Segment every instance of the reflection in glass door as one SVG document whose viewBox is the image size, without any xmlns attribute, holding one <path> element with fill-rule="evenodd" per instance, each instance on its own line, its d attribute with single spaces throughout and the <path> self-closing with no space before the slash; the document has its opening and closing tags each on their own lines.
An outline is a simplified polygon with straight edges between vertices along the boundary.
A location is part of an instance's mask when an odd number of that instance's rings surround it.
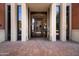
<svg viewBox="0 0 79 59">
<path fill-rule="evenodd" d="M 56 39 L 59 40 L 60 38 L 60 6 L 56 6 Z"/>
<path fill-rule="evenodd" d="M 21 5 L 17 5 L 17 40 L 21 40 Z"/>
</svg>

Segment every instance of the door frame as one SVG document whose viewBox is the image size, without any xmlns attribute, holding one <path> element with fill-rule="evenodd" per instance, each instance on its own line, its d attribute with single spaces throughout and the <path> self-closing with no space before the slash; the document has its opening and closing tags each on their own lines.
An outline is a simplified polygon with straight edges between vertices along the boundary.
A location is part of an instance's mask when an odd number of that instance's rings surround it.
<svg viewBox="0 0 79 59">
<path fill-rule="evenodd" d="M 8 27 L 7 29 L 8 23 L 7 24 L 8 21 L 7 13 L 8 7 L 8 5 L 11 5 L 9 3 L 5 3 L 5 42 L 8 38 Z"/>
</svg>

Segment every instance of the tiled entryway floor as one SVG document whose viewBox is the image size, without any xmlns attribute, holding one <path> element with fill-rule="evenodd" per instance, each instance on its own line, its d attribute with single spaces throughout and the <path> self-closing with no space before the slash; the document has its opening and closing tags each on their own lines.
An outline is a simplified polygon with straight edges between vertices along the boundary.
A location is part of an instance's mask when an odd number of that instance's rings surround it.
<svg viewBox="0 0 79 59">
<path fill-rule="evenodd" d="M 6 42 L 0 43 L 0 55 L 10 55 L 15 56 L 13 55 L 18 56 L 16 55 L 23 56 L 21 55 L 26 56 L 24 55 L 28 56 L 32 56 L 30 55 L 35 56 L 40 56 L 38 55 L 45 56 L 53 56 L 57 55 L 58 56 L 62 55 L 63 57 L 63 55 L 67 56 L 71 55 L 69 56 L 74 55 L 78 55 L 79 57 L 79 44 L 78 43 L 70 42 L 63 42 L 59 41 L 53 42 L 40 38 L 42 39 L 36 38 L 35 40 L 34 38 L 31 40 L 29 40 L 25 42 L 19 42 L 21 41 L 15 42 Z"/>
</svg>

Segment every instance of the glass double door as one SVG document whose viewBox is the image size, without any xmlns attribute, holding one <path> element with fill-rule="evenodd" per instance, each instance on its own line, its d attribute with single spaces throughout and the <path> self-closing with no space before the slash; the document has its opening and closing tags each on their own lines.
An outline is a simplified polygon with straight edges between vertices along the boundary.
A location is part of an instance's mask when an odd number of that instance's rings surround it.
<svg viewBox="0 0 79 59">
<path fill-rule="evenodd" d="M 47 23 L 45 19 L 41 18 L 32 18 L 32 37 L 47 37 Z"/>
</svg>

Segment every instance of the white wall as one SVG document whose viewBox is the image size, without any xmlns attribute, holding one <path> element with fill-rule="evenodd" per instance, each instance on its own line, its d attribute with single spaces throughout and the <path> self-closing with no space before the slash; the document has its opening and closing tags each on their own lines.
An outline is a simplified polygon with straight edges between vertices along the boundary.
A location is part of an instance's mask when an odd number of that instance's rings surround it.
<svg viewBox="0 0 79 59">
<path fill-rule="evenodd" d="M 0 29 L 0 42 L 6 41 L 5 40 L 5 30 L 4 29 Z"/>
<path fill-rule="evenodd" d="M 72 40 L 78 42 L 79 42 L 79 29 L 73 29 L 72 32 Z"/>
</svg>

